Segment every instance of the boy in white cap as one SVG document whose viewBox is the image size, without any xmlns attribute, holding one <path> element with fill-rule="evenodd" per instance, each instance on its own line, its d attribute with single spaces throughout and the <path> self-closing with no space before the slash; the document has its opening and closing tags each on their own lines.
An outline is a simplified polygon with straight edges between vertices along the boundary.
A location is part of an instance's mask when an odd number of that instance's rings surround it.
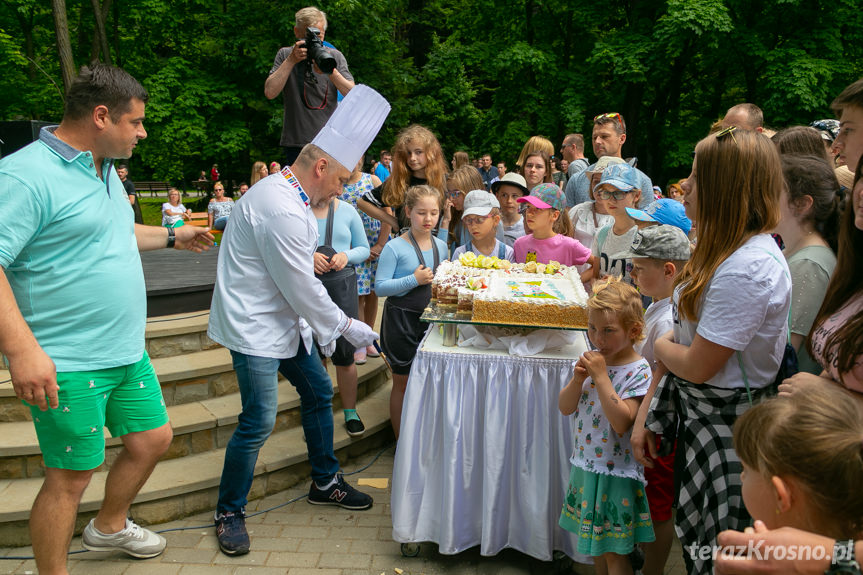
<svg viewBox="0 0 863 575">
<path fill-rule="evenodd" d="M 369 346 L 379 337 L 364 322 L 352 320 L 333 303 L 314 271 L 314 255 L 318 242 L 318 226 L 309 204 L 324 202 L 339 196 L 353 169 L 378 132 L 390 109 L 385 99 L 372 89 L 361 85 L 351 90 L 313 141 L 302 149 L 294 164 L 281 170 L 280 175 L 258 181 L 234 210 L 225 231 L 219 255 L 217 279 L 210 314 L 208 337 L 230 349 L 241 395 L 242 409 L 236 429 L 227 446 L 215 518 L 219 546 L 223 553 L 234 556 L 250 552 L 250 542 L 244 519 L 244 509 L 254 476 L 257 454 L 274 428 L 278 407 L 278 373 L 284 374 L 300 395 L 302 421 L 312 473 L 308 503 L 362 510 L 372 507 L 372 498 L 354 489 L 343 479 L 333 447 L 332 383 L 314 348 L 315 340 L 325 355 L 330 356 L 340 335 L 356 348 Z"/>
<path fill-rule="evenodd" d="M 457 259 L 461 254 L 470 251 L 478 255 L 492 256 L 513 261 L 513 249 L 496 238 L 496 230 L 501 219 L 500 204 L 496 197 L 491 193 L 481 190 L 473 190 L 468 193 L 464 200 L 464 208 L 461 221 L 467 230 L 470 238 L 465 244 L 456 248 L 452 256 L 453 260 Z"/>
<path fill-rule="evenodd" d="M 508 246 L 512 247 L 517 239 L 525 235 L 525 230 L 522 216 L 519 209 L 518 199 L 529 194 L 526 182 L 523 176 L 515 172 L 505 173 L 502 178 L 491 185 L 491 191 L 501 204 L 501 220 L 504 232 L 504 241 Z"/>
<path fill-rule="evenodd" d="M 662 573 L 669 554 L 673 538 L 673 527 L 671 510 L 674 499 L 674 484 L 673 480 L 674 452 L 658 457 L 659 445 L 645 446 L 642 432 L 652 396 L 665 370 L 659 369 L 654 356 L 654 345 L 657 339 L 673 329 L 672 300 L 675 278 L 689 259 L 691 250 L 688 237 L 679 226 L 664 224 L 647 226 L 637 231 L 629 248 L 625 252 L 614 255 L 615 259 L 632 261 L 631 276 L 642 295 L 654 299 L 644 314 L 644 339 L 635 350 L 648 361 L 653 371 L 653 379 L 633 428 L 632 440 L 636 458 L 645 466 L 646 489 L 656 538 L 654 542 L 642 544 L 645 554 L 645 572 Z"/>
</svg>

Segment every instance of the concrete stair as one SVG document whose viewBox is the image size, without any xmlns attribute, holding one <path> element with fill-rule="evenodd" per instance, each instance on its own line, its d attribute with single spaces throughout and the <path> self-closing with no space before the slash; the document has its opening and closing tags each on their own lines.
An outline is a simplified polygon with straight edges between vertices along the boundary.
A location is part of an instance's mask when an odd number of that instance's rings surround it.
<svg viewBox="0 0 863 575">
<path fill-rule="evenodd" d="M 206 337 L 207 313 L 150 318 L 147 329 L 147 347 L 160 380 L 174 431 L 172 445 L 138 496 L 131 515 L 142 524 L 163 522 L 214 508 L 226 445 L 236 426 L 240 407 L 240 398 L 229 352 Z M 29 545 L 27 521 L 32 503 L 41 485 L 43 472 L 42 461 L 28 410 L 15 397 L 10 383 L 0 384 L 0 540 L 3 546 Z M 280 385 L 277 423 L 258 460 L 250 499 L 277 492 L 308 479 L 310 471 L 300 420 L 299 397 L 291 385 L 285 381 Z M 390 385 L 386 368 L 380 359 L 369 358 L 368 363 L 358 367 L 358 409 L 368 430 L 362 438 L 350 438 L 344 429 L 339 392 L 334 396 L 335 448 L 341 461 L 392 441 L 388 407 Z M 110 437 L 106 429 L 106 462 L 96 473 L 82 500 L 77 528 L 81 530 L 100 505 L 107 471 L 122 447 L 121 440 Z M 0 370 L 0 381 L 9 380 L 8 372 Z M 329 371 L 335 387 L 335 370 L 330 364 Z"/>
<path fill-rule="evenodd" d="M 238 390 L 229 350 L 220 347 L 186 352 L 180 350 L 180 355 L 153 358 L 152 361 L 159 378 L 166 405 L 179 405 L 237 392 Z M 30 411 L 15 396 L 10 382 L 0 384 L 0 422 L 15 421 L 31 421 Z M 8 371 L 0 371 L 0 382 L 9 380 Z"/>
</svg>

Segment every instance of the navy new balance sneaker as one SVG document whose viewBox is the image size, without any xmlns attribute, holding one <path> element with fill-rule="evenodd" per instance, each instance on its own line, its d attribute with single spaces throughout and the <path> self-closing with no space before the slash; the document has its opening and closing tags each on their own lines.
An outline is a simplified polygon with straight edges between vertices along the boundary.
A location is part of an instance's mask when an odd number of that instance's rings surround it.
<svg viewBox="0 0 863 575">
<path fill-rule="evenodd" d="M 250 541 L 248 533 L 245 526 L 245 518 L 242 512 L 230 513 L 218 514 L 215 517 L 215 521 L 217 537 L 220 550 L 225 554 L 231 556 L 243 555 L 249 553 L 250 547 Z"/>
<path fill-rule="evenodd" d="M 343 475 L 340 473 L 336 475 L 337 482 L 328 488 L 322 490 L 317 487 L 313 480 L 308 497 L 309 504 L 322 505 L 335 505 L 346 509 L 355 510 L 365 510 L 371 508 L 373 504 L 372 497 L 355 489 L 344 480 Z"/>
</svg>

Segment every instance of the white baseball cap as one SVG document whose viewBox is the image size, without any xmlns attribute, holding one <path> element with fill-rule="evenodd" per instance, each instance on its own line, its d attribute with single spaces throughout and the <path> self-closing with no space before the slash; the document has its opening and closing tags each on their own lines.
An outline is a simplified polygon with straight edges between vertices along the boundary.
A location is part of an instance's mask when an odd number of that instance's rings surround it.
<svg viewBox="0 0 863 575">
<path fill-rule="evenodd" d="M 463 218 L 469 215 L 486 216 L 490 213 L 493 208 L 500 208 L 500 203 L 494 195 L 484 190 L 473 190 L 466 195 L 463 206 L 464 210 L 461 217 Z"/>
</svg>

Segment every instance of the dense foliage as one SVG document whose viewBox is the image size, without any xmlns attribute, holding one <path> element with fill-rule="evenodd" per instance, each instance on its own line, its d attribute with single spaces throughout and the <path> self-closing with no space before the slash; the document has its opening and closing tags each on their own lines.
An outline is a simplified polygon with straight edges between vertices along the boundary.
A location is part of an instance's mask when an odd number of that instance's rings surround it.
<svg viewBox="0 0 863 575">
<path fill-rule="evenodd" d="M 446 151 L 488 152 L 511 165 L 526 138 L 541 133 L 558 144 L 569 131 L 589 132 L 593 115 L 617 110 L 626 117 L 630 133 L 624 154 L 639 156 L 639 165 L 659 183 L 688 173 L 693 145 L 731 104 L 749 100 L 763 107 L 768 124 L 777 127 L 829 117 L 829 102 L 845 85 L 863 75 L 863 15 L 856 0 L 642 0 L 602 2 L 574 0 L 335 0 L 319 5 L 330 15 L 327 39 L 344 52 L 356 80 L 376 88 L 390 100 L 394 109 L 372 151 L 392 145 L 396 131 L 413 121 L 430 126 L 439 136 Z M 146 124 L 150 136 L 139 145 L 131 164 L 134 179 L 193 180 L 199 171 L 218 161 L 223 175 L 247 180 L 252 161 L 280 159 L 281 98 L 268 102 L 262 88 L 278 47 L 293 43 L 293 13 L 305 3 L 264 0 L 101 0 L 107 43 L 99 42 L 93 0 L 66 0 L 69 34 L 76 66 L 105 55 L 100 46 L 107 44 L 111 61 L 124 67 L 145 84 L 151 95 Z M 0 119 L 59 119 L 62 112 L 62 81 L 51 9 L 40 0 L 4 0 L 0 5 Z"/>
</svg>

